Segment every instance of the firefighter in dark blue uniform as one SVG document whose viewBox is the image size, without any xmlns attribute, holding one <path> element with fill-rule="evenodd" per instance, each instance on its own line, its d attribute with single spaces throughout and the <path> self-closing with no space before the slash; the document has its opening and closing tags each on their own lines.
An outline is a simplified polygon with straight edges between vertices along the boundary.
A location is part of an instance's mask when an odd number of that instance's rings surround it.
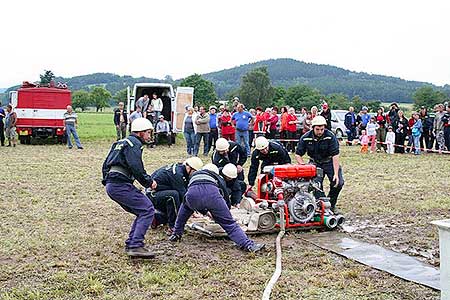
<svg viewBox="0 0 450 300">
<path fill-rule="evenodd" d="M 312 130 L 309 131 L 302 136 L 299 141 L 296 152 L 296 159 L 299 164 L 304 164 L 302 157 L 306 152 L 310 158 L 310 162 L 321 168 L 327 176 L 330 182 L 330 189 L 328 197 L 330 198 L 331 208 L 335 213 L 337 212 L 336 205 L 338 196 L 344 184 L 344 181 L 342 169 L 339 163 L 339 144 L 337 139 L 331 131 L 325 128 L 327 124 L 325 119 L 321 116 L 316 116 L 312 122 Z M 323 177 L 318 178 L 321 184 L 321 188 L 323 188 Z M 317 197 L 325 196 L 324 193 L 318 193 Z"/>
<path fill-rule="evenodd" d="M 227 195 L 224 179 L 218 173 L 219 171 L 215 165 L 207 164 L 205 169 L 195 172 L 192 176 L 189 182 L 188 189 L 185 200 L 182 204 L 177 218 L 174 233 L 170 236 L 169 240 L 173 242 L 180 240 L 184 230 L 185 225 L 190 216 L 196 211 L 205 214 L 209 212 L 213 218 L 215 222 L 219 224 L 225 231 L 231 240 L 235 242 L 241 249 L 252 252 L 260 251 L 266 245 L 256 243 L 248 238 L 247 236 L 236 222 L 230 212 L 229 202 L 226 201 Z M 233 172 L 237 175 L 237 169 Z"/>
<path fill-rule="evenodd" d="M 255 149 L 252 154 L 251 159 L 251 165 L 249 171 L 248 177 L 249 185 L 253 187 L 257 176 L 260 163 L 262 160 L 261 168 L 261 172 L 265 166 L 272 165 L 280 165 L 287 164 L 291 163 L 291 159 L 287 151 L 283 146 L 276 142 L 269 141 L 264 137 L 258 137 L 255 141 Z"/>
<path fill-rule="evenodd" d="M 247 186 L 244 181 L 238 179 L 238 173 L 237 169 L 235 165 L 230 163 L 224 166 L 224 167 L 219 169 L 219 173 L 225 180 L 227 191 L 229 195 L 229 199 L 231 206 L 236 206 L 240 204 L 242 197 L 246 190 Z"/>
<path fill-rule="evenodd" d="M 246 163 L 247 159 L 247 154 L 245 149 L 240 145 L 232 141 L 229 141 L 223 138 L 219 138 L 216 142 L 216 146 L 215 150 L 212 155 L 212 163 L 216 165 L 219 169 L 224 167 L 226 164 L 231 163 L 237 167 L 238 173 L 238 180 L 244 181 L 244 174 L 242 166 Z"/>
<path fill-rule="evenodd" d="M 132 184 L 136 179 L 143 187 L 157 189 L 157 183 L 146 172 L 144 168 L 142 158 L 143 144 L 149 140 L 153 126 L 146 118 L 139 118 L 134 120 L 131 126 L 131 134 L 125 139 L 117 141 L 113 144 L 103 165 L 102 170 L 103 179 L 102 184 L 106 186 L 106 191 L 109 197 L 116 202 L 126 211 L 136 216 L 130 231 L 129 236 L 125 243 L 125 252 L 131 257 L 153 258 L 154 254 L 144 247 L 144 237 L 154 217 L 154 208 L 151 201 L 137 188 Z"/>
<path fill-rule="evenodd" d="M 165 218 L 169 226 L 167 234 L 172 234 L 173 229 L 179 208 L 185 194 L 190 175 L 197 170 L 202 169 L 203 163 L 199 157 L 191 157 L 183 163 L 177 163 L 163 167 L 155 171 L 152 175 L 153 180 L 155 180 L 158 187 L 147 192 L 147 196 L 149 197 L 156 209 L 156 215 L 154 226 L 165 223 Z"/>
</svg>

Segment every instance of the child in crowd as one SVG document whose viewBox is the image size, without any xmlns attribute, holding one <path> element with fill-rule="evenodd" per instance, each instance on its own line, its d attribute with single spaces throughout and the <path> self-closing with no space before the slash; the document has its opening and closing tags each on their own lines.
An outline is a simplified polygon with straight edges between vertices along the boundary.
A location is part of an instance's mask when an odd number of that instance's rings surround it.
<svg viewBox="0 0 450 300">
<path fill-rule="evenodd" d="M 372 153 L 376 150 L 375 149 L 377 143 L 376 138 L 376 131 L 379 127 L 374 116 L 373 115 L 370 119 L 369 123 L 366 125 L 366 129 L 369 139 L 370 144 L 371 142 L 370 153 Z"/>
<path fill-rule="evenodd" d="M 387 146 L 387 151 L 385 151 L 389 154 L 393 154 L 394 152 L 395 138 L 395 134 L 392 126 L 389 126 L 388 128 L 388 132 L 387 132 L 385 141 Z"/>
<path fill-rule="evenodd" d="M 419 113 L 415 112 L 413 112 L 413 117 L 415 121 L 413 126 L 412 127 L 412 134 L 415 151 L 414 154 L 416 155 L 420 155 L 420 136 L 422 135 L 423 127 L 420 117 Z"/>
<path fill-rule="evenodd" d="M 360 152 L 363 153 L 367 153 L 368 151 L 369 138 L 366 132 L 366 130 L 362 130 L 361 132 L 360 141 L 361 147 Z"/>
</svg>

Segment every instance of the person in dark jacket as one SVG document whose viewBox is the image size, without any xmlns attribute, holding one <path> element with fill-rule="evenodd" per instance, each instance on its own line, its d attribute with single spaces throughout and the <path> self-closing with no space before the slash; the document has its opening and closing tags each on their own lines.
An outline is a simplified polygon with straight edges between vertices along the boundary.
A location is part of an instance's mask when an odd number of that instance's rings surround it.
<svg viewBox="0 0 450 300">
<path fill-rule="evenodd" d="M 422 148 L 429 149 L 431 148 L 430 143 L 430 138 L 432 134 L 433 126 L 433 120 L 428 114 L 426 106 L 422 106 L 419 112 L 420 120 L 421 118 L 423 132 L 420 138 L 420 147 Z"/>
<path fill-rule="evenodd" d="M 151 201 L 132 184 L 136 179 L 143 187 L 157 189 L 157 184 L 150 175 L 147 174 L 143 166 L 142 155 L 143 144 L 150 138 L 150 131 L 152 124 L 147 119 L 139 118 L 133 122 L 131 129 L 132 132 L 128 138 L 115 142 L 112 146 L 102 167 L 102 173 L 103 177 L 102 184 L 106 186 L 106 191 L 109 197 L 116 202 L 126 211 L 137 216 L 130 230 L 129 237 L 125 243 L 125 253 L 131 257 L 154 258 L 154 254 L 144 246 L 144 237 L 154 217 L 154 208 Z"/>
<path fill-rule="evenodd" d="M 331 112 L 327 103 L 324 103 L 322 106 L 322 113 L 321 111 L 320 115 L 325 118 L 326 122 L 326 128 L 331 131 L 332 127 L 331 122 Z"/>
<path fill-rule="evenodd" d="M 347 129 L 348 135 L 347 143 L 348 145 L 352 145 L 352 141 L 356 138 L 356 129 L 357 125 L 356 120 L 356 116 L 354 112 L 354 108 L 353 107 L 349 107 L 349 112 L 346 113 L 344 123 Z"/>
<path fill-rule="evenodd" d="M 219 173 L 225 180 L 226 185 L 229 196 L 229 199 L 231 206 L 237 206 L 240 204 L 242 197 L 245 192 L 247 187 L 244 181 L 238 179 L 238 175 L 236 166 L 232 163 L 230 163 L 219 169 Z"/>
<path fill-rule="evenodd" d="M 260 165 L 260 161 L 262 161 L 261 168 L 261 172 L 265 166 L 272 165 L 278 165 L 287 164 L 291 163 L 291 159 L 288 152 L 283 146 L 276 142 L 269 141 L 264 137 L 258 137 L 255 141 L 255 149 L 252 153 L 251 159 L 251 163 L 248 176 L 248 182 L 251 188 L 253 187 L 257 176 Z"/>
<path fill-rule="evenodd" d="M 393 126 L 397 123 L 398 115 L 399 108 L 397 103 L 395 102 L 393 102 L 390 107 L 390 109 L 387 116 L 387 120 L 389 125 Z M 394 126 L 393 129 L 395 130 Z"/>
<path fill-rule="evenodd" d="M 444 136 L 446 151 L 450 151 L 450 104 L 447 104 L 446 109 L 446 111 L 443 117 L 442 116 L 442 120 L 444 127 Z"/>
<path fill-rule="evenodd" d="M 200 158 L 196 157 L 192 157 L 187 159 L 184 163 L 178 163 L 162 167 L 153 173 L 152 178 L 157 182 L 157 188 L 148 192 L 147 195 L 150 199 L 157 210 L 167 217 L 168 227 L 167 234 L 170 235 L 173 233 L 173 229 L 178 211 L 181 203 L 185 195 L 190 175 L 194 172 L 202 168 L 203 164 Z M 157 218 L 158 221 L 164 218 Z M 154 227 L 160 224 L 153 224 Z"/>
<path fill-rule="evenodd" d="M 395 144 L 396 144 L 394 152 L 397 153 L 405 153 L 405 145 L 404 147 L 406 137 L 408 134 L 408 120 L 404 115 L 403 111 L 399 109 L 398 113 L 398 117 L 393 127 L 395 132 Z"/>
<path fill-rule="evenodd" d="M 378 153 L 382 148 L 385 152 L 386 150 L 386 145 L 384 144 L 386 136 L 386 123 L 387 123 L 385 114 L 384 113 L 384 108 L 380 107 L 377 112 L 376 121 L 378 125 L 378 127 L 376 131 L 377 149 Z"/>
<path fill-rule="evenodd" d="M 310 158 L 310 162 L 321 168 L 328 178 L 330 182 L 330 190 L 328 196 L 330 198 L 331 208 L 333 212 L 337 213 L 336 207 L 338 196 L 344 184 L 344 181 L 342 169 L 339 163 L 339 144 L 334 134 L 329 130 L 325 128 L 326 124 L 326 120 L 320 115 L 313 119 L 312 125 L 313 129 L 301 137 L 298 144 L 295 156 L 298 164 L 304 164 L 302 156 L 307 153 Z M 316 192 L 316 197 L 323 197 L 325 196 L 324 192 Z M 317 179 L 321 187 L 323 186 L 323 176 Z"/>
<path fill-rule="evenodd" d="M 206 215 L 209 212 L 216 223 L 218 223 L 225 231 L 231 240 L 237 244 L 242 249 L 251 252 L 256 252 L 262 250 L 265 245 L 257 243 L 249 239 L 231 215 L 229 208 L 223 194 L 227 190 L 224 181 L 219 174 L 214 171 L 208 170 L 200 170 L 193 174 L 189 182 L 188 189 L 185 200 L 182 204 L 177 218 L 173 234 L 169 237 L 169 241 L 175 242 L 181 240 L 185 225 L 190 216 L 196 211 Z"/>
<path fill-rule="evenodd" d="M 124 139 L 126 136 L 126 132 L 128 121 L 127 113 L 124 109 L 124 103 L 119 101 L 118 108 L 114 110 L 114 123 L 116 127 L 117 139 L 117 140 Z"/>
<path fill-rule="evenodd" d="M 237 168 L 238 172 L 238 179 L 244 181 L 244 176 L 243 165 L 247 162 L 247 157 L 246 150 L 240 145 L 232 141 L 228 141 L 223 138 L 219 138 L 216 142 L 216 148 L 213 153 L 211 158 L 213 163 L 219 168 L 223 168 L 226 164 L 230 163 L 234 164 Z"/>
</svg>

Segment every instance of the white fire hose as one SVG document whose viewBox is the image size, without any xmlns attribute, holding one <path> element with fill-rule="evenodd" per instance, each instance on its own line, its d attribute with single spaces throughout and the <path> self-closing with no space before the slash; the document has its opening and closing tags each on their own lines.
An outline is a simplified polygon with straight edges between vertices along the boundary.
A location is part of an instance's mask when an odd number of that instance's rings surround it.
<svg viewBox="0 0 450 300">
<path fill-rule="evenodd" d="M 279 278 L 281 274 L 282 268 L 282 257 L 281 244 L 281 240 L 285 233 L 285 225 L 284 204 L 284 200 L 278 200 L 277 204 L 280 211 L 280 231 L 276 239 L 276 266 L 275 271 L 272 276 L 269 282 L 266 286 L 263 295 L 262 300 L 269 300 L 270 298 L 271 292 L 274 286 Z"/>
</svg>

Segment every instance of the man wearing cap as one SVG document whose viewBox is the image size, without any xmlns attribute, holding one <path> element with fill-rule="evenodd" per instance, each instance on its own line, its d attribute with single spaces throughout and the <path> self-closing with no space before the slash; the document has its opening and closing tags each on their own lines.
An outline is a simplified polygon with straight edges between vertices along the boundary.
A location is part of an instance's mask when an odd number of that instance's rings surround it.
<svg viewBox="0 0 450 300">
<path fill-rule="evenodd" d="M 167 217 L 167 222 L 169 227 L 167 233 L 172 234 L 179 208 L 186 192 L 188 181 L 193 172 L 199 170 L 203 167 L 203 163 L 199 157 L 191 157 L 184 161 L 184 163 L 177 163 L 165 166 L 155 171 L 152 176 L 158 187 L 147 192 L 147 195 L 150 199 L 157 210 Z M 154 227 L 160 224 L 153 223 Z"/>
<path fill-rule="evenodd" d="M 160 114 L 158 123 L 156 125 L 155 146 L 156 144 L 157 146 L 162 137 L 166 138 L 169 148 L 171 145 L 172 140 L 171 135 L 170 126 L 168 122 L 169 121 L 164 120 L 164 116 Z"/>
<path fill-rule="evenodd" d="M 357 117 L 357 123 L 359 127 L 359 131 L 365 130 L 367 125 L 370 120 L 371 116 L 368 113 L 368 107 L 364 106 L 363 106 L 358 116 Z"/>
<path fill-rule="evenodd" d="M 216 142 L 218 138 L 218 119 L 217 110 L 216 106 L 210 106 L 209 111 L 209 118 L 210 116 L 209 123 L 210 131 L 209 135 L 208 150 L 215 149 L 216 145 Z"/>
<path fill-rule="evenodd" d="M 298 164 L 305 164 L 302 157 L 306 152 L 310 158 L 310 162 L 322 169 L 327 176 L 330 182 L 330 190 L 328 196 L 329 198 L 330 196 L 331 208 L 336 213 L 336 205 L 338 196 L 344 184 L 344 181 L 342 169 L 339 164 L 339 143 L 335 136 L 330 130 L 326 129 L 326 120 L 321 116 L 316 116 L 312 122 L 312 130 L 303 135 L 300 139 L 298 143 L 295 157 Z M 322 192 L 316 193 L 316 197 L 322 197 L 326 195 Z M 320 186 L 323 187 L 323 177 L 319 179 L 320 181 Z"/>
<path fill-rule="evenodd" d="M 144 247 L 144 237 L 153 219 L 154 213 L 154 208 L 150 200 L 137 188 L 133 184 L 136 179 L 143 187 L 157 189 L 157 183 L 146 172 L 143 165 L 142 157 L 143 145 L 150 139 L 150 130 L 152 126 L 151 122 L 144 118 L 138 118 L 131 124 L 131 134 L 126 138 L 113 143 L 111 148 L 102 166 L 102 173 L 103 177 L 102 184 L 106 186 L 106 191 L 109 197 L 116 202 L 126 211 L 135 215 L 136 217 L 131 228 L 128 239 L 125 242 L 125 251 L 128 256 L 133 257 L 153 258 L 154 254 Z"/>
<path fill-rule="evenodd" d="M 291 163 L 291 159 L 286 149 L 280 144 L 276 142 L 272 141 L 269 142 L 265 137 L 259 137 L 255 139 L 255 149 L 252 153 L 251 159 L 251 163 L 248 176 L 248 182 L 251 187 L 253 187 L 255 182 L 260 164 L 260 161 L 262 161 L 261 168 L 261 172 L 265 166 L 272 165 L 278 165 L 287 164 Z"/>
<path fill-rule="evenodd" d="M 256 252 L 262 250 L 265 245 L 257 243 L 249 239 L 234 219 L 229 210 L 229 205 L 223 195 L 226 197 L 227 191 L 224 180 L 217 172 L 215 168 L 210 168 L 198 171 L 193 174 L 189 182 L 185 200 L 181 205 L 174 229 L 174 233 L 170 236 L 169 240 L 173 242 L 181 240 L 185 225 L 190 216 L 196 211 L 206 215 L 209 211 L 215 222 L 219 224 L 228 235 L 230 239 L 238 245 L 243 250 L 251 252 Z"/>
<path fill-rule="evenodd" d="M 127 126 L 128 122 L 127 113 L 124 109 L 124 104 L 123 102 L 119 102 L 118 106 L 119 107 L 114 110 L 114 123 L 116 127 L 117 141 L 126 137 Z"/>
<path fill-rule="evenodd" d="M 207 157 L 209 150 L 209 144 L 208 146 L 210 129 L 209 125 L 210 117 L 208 113 L 206 111 L 204 105 L 199 108 L 200 113 L 196 115 L 195 119 L 196 129 L 196 138 L 194 148 L 194 156 L 198 156 L 201 140 L 203 139 L 204 146 L 203 151 L 203 155 Z"/>
<path fill-rule="evenodd" d="M 247 162 L 247 154 L 244 148 L 238 144 L 232 141 L 228 141 L 224 138 L 219 138 L 216 143 L 216 148 L 213 153 L 211 158 L 213 163 L 219 168 L 223 168 L 226 164 L 231 163 L 237 167 L 238 179 L 243 181 L 244 179 L 243 165 Z"/>
</svg>

